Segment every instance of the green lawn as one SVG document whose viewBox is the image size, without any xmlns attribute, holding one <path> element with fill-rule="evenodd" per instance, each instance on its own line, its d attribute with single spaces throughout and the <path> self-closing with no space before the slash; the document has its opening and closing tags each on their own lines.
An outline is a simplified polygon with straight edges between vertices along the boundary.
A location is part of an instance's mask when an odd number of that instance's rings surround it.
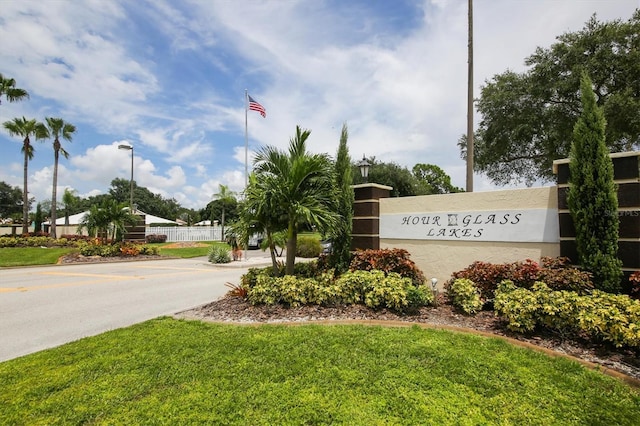
<svg viewBox="0 0 640 426">
<path fill-rule="evenodd" d="M 157 245 L 160 249 L 159 253 L 162 255 L 167 256 L 185 258 L 190 258 L 194 257 L 207 256 L 212 245 L 222 245 L 230 249 L 226 243 L 218 242 L 207 241 L 199 242 L 199 243 L 208 245 L 205 247 L 194 247 L 172 248 L 164 248 L 168 245 L 174 243 L 150 244 L 151 245 Z"/>
<path fill-rule="evenodd" d="M 55 264 L 61 256 L 65 255 L 78 249 L 72 248 L 51 248 L 29 247 L 8 247 L 6 248 L 0 248 L 0 267 L 20 266 L 39 265 Z"/>
<path fill-rule="evenodd" d="M 7 247 L 5 248 L 0 248 L 0 267 L 22 266 L 55 264 L 60 257 L 77 250 L 77 249 L 68 247 L 62 248 L 19 247 Z M 224 243 L 207 241 L 202 243 L 208 245 L 205 247 L 163 248 L 163 247 L 173 243 L 149 244 L 147 245 L 159 247 L 159 254 L 166 256 L 184 258 L 189 258 L 203 256 L 207 256 L 211 245 L 216 244 L 222 244 L 228 246 Z"/>
<path fill-rule="evenodd" d="M 267 325 L 253 327 L 215 324 L 161 318 L 86 339 L 0 364 L 0 420 L 10 425 L 79 424 L 114 425 L 149 424 L 232 424 L 249 425 L 328 424 L 376 425 L 387 424 L 563 424 L 633 425 L 640 417 L 640 393 L 621 382 L 571 361 L 512 346 L 501 340 L 416 327 L 400 328 L 307 325 L 294 327 Z"/>
</svg>

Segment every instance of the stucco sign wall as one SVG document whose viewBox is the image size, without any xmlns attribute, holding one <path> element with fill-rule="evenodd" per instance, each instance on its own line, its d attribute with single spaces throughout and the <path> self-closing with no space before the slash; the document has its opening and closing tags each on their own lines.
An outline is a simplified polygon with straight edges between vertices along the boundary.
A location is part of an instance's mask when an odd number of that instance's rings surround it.
<svg viewBox="0 0 640 426">
<path fill-rule="evenodd" d="M 521 209 L 519 210 L 460 211 L 449 211 L 420 213 L 380 214 L 380 238 L 390 239 L 464 241 L 501 242 L 534 242 L 555 243 L 559 242 L 558 209 Z"/>
</svg>

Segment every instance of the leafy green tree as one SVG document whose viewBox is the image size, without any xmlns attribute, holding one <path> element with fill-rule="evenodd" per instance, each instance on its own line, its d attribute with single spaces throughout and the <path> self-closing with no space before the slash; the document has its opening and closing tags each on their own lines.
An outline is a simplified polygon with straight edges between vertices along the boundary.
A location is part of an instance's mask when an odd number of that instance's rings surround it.
<svg viewBox="0 0 640 426">
<path fill-rule="evenodd" d="M 223 205 L 223 201 L 215 199 L 209 202 L 205 208 L 200 210 L 200 217 L 204 220 L 211 220 L 212 224 L 215 219 L 219 221 L 222 215 Z M 230 199 L 224 203 L 225 217 L 225 222 L 229 223 L 235 221 L 238 217 L 238 213 L 239 205 L 237 200 L 233 201 Z"/>
<path fill-rule="evenodd" d="M 266 146 L 255 155 L 254 166 L 257 181 L 263 180 L 266 184 L 267 194 L 278 207 L 278 211 L 285 211 L 287 222 L 287 248 L 285 273 L 291 276 L 294 272 L 294 268 L 298 229 L 305 224 L 314 226 L 323 234 L 337 223 L 339 218 L 333 211 L 333 205 L 334 183 L 332 162 L 326 154 L 311 154 L 306 151 L 306 141 L 310 134 L 310 130 L 303 130 L 296 125 L 296 134 L 290 141 L 288 153 L 274 147 Z"/>
<path fill-rule="evenodd" d="M 181 207 L 177 217 L 182 221 L 186 222 L 187 226 L 191 226 L 195 223 L 200 222 L 201 218 L 200 214 L 195 210 Z"/>
<path fill-rule="evenodd" d="M 224 240 L 225 216 L 225 211 L 228 206 L 233 205 L 233 206 L 237 205 L 237 201 L 235 192 L 231 191 L 227 185 L 219 184 L 219 192 L 213 195 L 214 200 L 220 201 L 221 209 L 221 226 L 222 240 Z"/>
<path fill-rule="evenodd" d="M 64 121 L 62 118 L 47 117 L 45 118 L 50 136 L 55 140 L 53 142 L 54 156 L 53 182 L 51 208 L 51 224 L 50 237 L 56 238 L 57 199 L 57 180 L 59 156 L 61 153 L 66 158 L 68 158 L 69 154 L 61 145 L 60 138 L 61 138 L 71 143 L 73 135 L 76 131 L 76 127 L 72 124 Z"/>
<path fill-rule="evenodd" d="M 424 189 L 414 175 L 407 168 L 392 162 L 389 163 L 379 162 L 373 157 L 366 159 L 370 164 L 368 182 L 375 183 L 392 187 L 390 197 L 397 197 L 421 195 L 425 195 Z M 353 184 L 357 184 L 362 183 L 361 172 L 355 163 L 352 167 Z"/>
<path fill-rule="evenodd" d="M 175 199 L 168 199 L 163 197 L 159 194 L 152 193 L 148 188 L 138 186 L 134 180 L 133 185 L 134 201 L 138 209 L 146 213 L 160 217 L 169 219 L 173 219 L 177 218 L 181 207 Z M 130 181 L 126 179 L 116 178 L 111 181 L 111 186 L 109 190 L 109 195 L 119 202 L 124 202 L 129 200 L 131 187 Z"/>
<path fill-rule="evenodd" d="M 75 190 L 70 190 L 69 188 L 65 188 L 62 199 L 64 205 L 65 213 L 65 226 L 69 226 L 69 215 L 77 213 L 80 211 L 77 207 L 80 203 L 80 197 L 77 196 Z"/>
<path fill-rule="evenodd" d="M 602 108 L 598 107 L 590 78 L 584 73 L 581 82 L 581 93 L 583 109 L 574 129 L 572 146 L 570 154 L 570 186 L 568 194 L 568 204 L 575 227 L 577 251 L 581 265 L 593 273 L 596 288 L 611 292 L 619 292 L 622 277 L 621 262 L 617 257 L 618 245 L 618 230 L 619 226 L 617 194 L 613 178 L 613 165 L 605 143 L 605 130 L 606 124 Z"/>
<path fill-rule="evenodd" d="M 92 205 L 88 212 L 84 217 L 78 227 L 78 233 L 85 228 L 90 236 L 97 236 L 101 238 L 103 245 L 109 239 L 115 241 L 119 239 L 118 237 L 124 235 L 126 229 L 126 225 L 136 225 L 138 218 L 127 209 L 129 203 L 118 203 L 115 199 L 107 198 L 99 205 L 96 204 Z"/>
<path fill-rule="evenodd" d="M 48 132 L 46 127 L 43 123 L 39 122 L 34 119 L 28 120 L 24 117 L 20 118 L 15 118 L 11 121 L 4 122 L 3 126 L 8 131 L 11 136 L 20 136 L 23 140 L 22 151 L 24 155 L 23 174 L 23 234 L 27 234 L 29 225 L 29 214 L 28 182 L 28 162 L 33 158 L 35 150 L 31 142 L 31 137 L 37 140 L 49 138 Z"/>
<path fill-rule="evenodd" d="M 336 225 L 329 230 L 329 237 L 332 242 L 332 252 L 329 257 L 329 265 L 339 271 L 346 271 L 349 266 L 351 254 L 351 244 L 352 224 L 354 197 L 354 192 L 351 186 L 352 180 L 352 175 L 351 160 L 349 154 L 347 143 L 348 139 L 348 132 L 347 125 L 343 124 L 339 145 L 334 166 L 335 171 L 336 205 L 336 213 L 341 217 Z"/>
<path fill-rule="evenodd" d="M 413 174 L 422 186 L 420 192 L 428 194 L 435 194 L 456 193 L 463 192 L 462 189 L 451 184 L 451 178 L 439 167 L 437 165 L 418 163 L 412 169 Z"/>
<path fill-rule="evenodd" d="M 16 83 L 15 79 L 7 77 L 5 78 L 0 72 L 0 105 L 3 95 L 8 102 L 14 102 L 29 98 L 29 95 L 27 91 L 23 89 L 15 87 Z"/>
<path fill-rule="evenodd" d="M 0 185 L 0 218 L 6 219 L 20 213 L 22 209 L 22 191 L 18 186 L 13 187 L 1 180 Z"/>
<path fill-rule="evenodd" d="M 522 73 L 507 71 L 494 77 L 483 86 L 477 108 L 482 117 L 475 135 L 475 170 L 485 173 L 496 185 L 517 182 L 553 181 L 552 161 L 569 155 L 574 123 L 579 117 L 581 109 L 579 92 L 581 73 L 585 70 L 593 80 L 597 103 L 602 109 L 607 122 L 605 143 L 611 152 L 631 150 L 640 146 L 640 36 L 640 9 L 637 9 L 629 21 L 598 22 L 594 15 L 580 31 L 566 33 L 556 38 L 558 42 L 547 49 L 539 48 L 525 60 L 528 70 Z M 466 142 L 464 137 L 458 142 L 464 159 Z"/>
</svg>

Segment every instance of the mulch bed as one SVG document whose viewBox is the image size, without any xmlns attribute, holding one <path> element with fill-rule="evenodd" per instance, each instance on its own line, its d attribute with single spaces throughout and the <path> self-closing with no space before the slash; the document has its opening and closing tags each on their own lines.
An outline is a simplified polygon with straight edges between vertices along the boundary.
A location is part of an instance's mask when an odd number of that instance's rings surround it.
<svg viewBox="0 0 640 426">
<path fill-rule="evenodd" d="M 603 370 L 611 369 L 630 377 L 636 385 L 640 385 L 640 353 L 629 350 L 623 350 L 610 346 L 589 342 L 577 336 L 561 336 L 545 330 L 525 335 L 512 332 L 506 329 L 506 324 L 491 311 L 483 311 L 473 316 L 462 315 L 442 299 L 437 307 L 425 307 L 411 315 L 402 315 L 385 309 L 374 310 L 362 305 L 349 305 L 333 307 L 324 307 L 315 305 L 290 308 L 281 305 L 269 306 L 254 306 L 241 298 L 228 295 L 220 299 L 177 315 L 181 318 L 190 318 L 208 321 L 248 324 L 263 323 L 287 323 L 341 321 L 360 321 L 428 324 L 432 326 L 447 328 L 460 328 L 498 336 L 503 336 L 533 345 L 557 353 L 567 355 L 602 366 Z"/>
</svg>

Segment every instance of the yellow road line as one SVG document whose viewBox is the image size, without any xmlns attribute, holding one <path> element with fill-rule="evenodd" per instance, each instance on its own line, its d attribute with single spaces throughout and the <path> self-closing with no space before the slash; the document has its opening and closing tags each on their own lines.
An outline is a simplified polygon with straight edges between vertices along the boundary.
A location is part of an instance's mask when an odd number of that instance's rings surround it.
<svg viewBox="0 0 640 426">
<path fill-rule="evenodd" d="M 130 275 L 108 275 L 102 274 L 80 273 L 56 272 L 43 272 L 39 274 L 42 275 L 66 276 L 74 277 L 72 276 L 83 277 L 97 277 L 101 278 L 120 279 L 128 279 L 133 277 Z"/>
<path fill-rule="evenodd" d="M 19 292 L 24 292 L 36 290 L 59 288 L 79 286 L 98 284 L 118 280 L 123 278 L 112 278 L 114 277 L 98 280 L 71 282 L 43 285 L 24 287 L 0 288 L 0 293 Z M 127 277 L 130 279 L 144 279 L 141 277 Z"/>
<path fill-rule="evenodd" d="M 179 270 L 190 271 L 211 272 L 219 272 L 219 270 L 212 269 L 208 268 L 199 268 L 177 267 L 163 267 L 151 266 L 147 266 L 139 265 L 141 266 L 136 266 L 136 268 L 141 269 L 150 269 L 171 270 Z"/>
<path fill-rule="evenodd" d="M 173 273 L 161 272 L 157 274 L 143 276 L 133 275 L 113 275 L 82 273 L 54 272 L 42 272 L 41 275 L 76 277 L 81 277 L 98 278 L 95 280 L 81 281 L 23 287 L 4 287 L 0 288 L 0 293 L 21 292 L 25 292 L 35 290 L 70 287 L 104 283 L 112 281 L 125 280 L 143 280 L 157 275 L 161 275 L 165 277 L 170 276 L 184 275 L 196 272 L 216 272 L 215 270 L 207 269 L 168 267 L 161 268 L 140 266 L 141 269 L 156 269 L 173 270 L 178 271 Z"/>
</svg>

